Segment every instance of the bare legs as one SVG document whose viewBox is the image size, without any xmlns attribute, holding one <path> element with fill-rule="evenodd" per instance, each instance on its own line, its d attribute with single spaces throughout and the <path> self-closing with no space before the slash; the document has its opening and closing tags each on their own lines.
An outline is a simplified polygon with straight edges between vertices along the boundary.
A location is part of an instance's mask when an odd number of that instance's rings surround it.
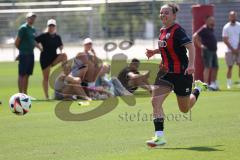
<svg viewBox="0 0 240 160">
<path fill-rule="evenodd" d="M 159 89 L 154 89 L 153 92 L 152 100 L 153 112 L 154 118 L 160 118 L 164 117 L 164 114 L 162 105 L 164 101 L 169 94 L 171 90 L 171 88 L 167 88 L 163 89 L 161 87 L 163 86 L 159 86 Z M 180 112 L 186 113 L 193 107 L 196 102 L 197 98 L 195 97 L 197 96 L 192 93 L 190 96 L 177 96 L 177 100 Z M 199 91 L 197 91 L 198 93 L 199 95 Z M 165 90 L 164 92 L 162 91 Z"/>
<path fill-rule="evenodd" d="M 99 67 L 97 66 L 93 63 L 89 63 L 88 66 L 87 73 L 86 71 L 85 77 L 84 79 L 88 82 L 95 82 L 99 75 L 102 69 L 102 66 Z"/>
<path fill-rule="evenodd" d="M 48 67 L 43 70 L 42 69 L 43 79 L 42 84 L 45 96 L 46 99 L 49 99 L 48 90 L 48 83 L 50 72 L 50 68 L 51 68 L 49 65 Z"/>
<path fill-rule="evenodd" d="M 70 97 L 74 95 L 75 95 L 84 99 L 88 100 L 90 99 L 86 94 L 83 88 L 78 84 L 73 85 L 75 84 L 69 84 L 71 85 L 66 85 L 63 89 L 61 93 L 65 98 Z"/>
<path fill-rule="evenodd" d="M 19 92 L 22 93 L 27 94 L 28 85 L 29 75 L 19 75 L 18 80 L 18 84 Z"/>
<path fill-rule="evenodd" d="M 46 68 L 42 70 L 43 78 L 42 84 L 46 100 L 47 99 L 49 99 L 48 90 L 48 83 L 49 79 L 50 71 L 51 66 L 55 66 L 57 64 L 61 62 L 65 62 L 67 59 L 67 58 L 66 54 L 59 54 L 61 55 L 57 55 L 59 56 L 54 60 L 52 64 Z"/>
<path fill-rule="evenodd" d="M 159 95 L 159 91 L 158 90 L 154 90 L 153 93 L 152 99 L 153 113 L 153 118 L 163 118 L 164 116 L 163 106 L 162 106 L 164 101 L 169 94 L 170 92 L 163 94 Z"/>
<path fill-rule="evenodd" d="M 227 78 L 227 79 L 231 79 L 232 77 L 232 67 L 234 66 L 228 66 L 227 75 L 226 74 Z"/>
<path fill-rule="evenodd" d="M 206 84 L 210 84 L 207 82 L 209 82 L 209 78 L 210 78 L 210 82 L 215 82 L 217 79 L 218 68 L 211 68 L 211 77 L 209 77 L 210 73 L 210 68 L 204 68 L 203 77 L 204 77 L 204 81 Z"/>
<path fill-rule="evenodd" d="M 209 79 L 210 69 L 205 67 L 204 70 L 203 74 L 204 82 L 207 84 L 209 84 L 208 81 L 209 83 Z"/>
<path fill-rule="evenodd" d="M 181 112 L 186 113 L 193 107 L 196 102 L 196 97 L 192 94 L 189 96 L 183 97 L 177 96 L 177 98 L 179 109 Z"/>
</svg>

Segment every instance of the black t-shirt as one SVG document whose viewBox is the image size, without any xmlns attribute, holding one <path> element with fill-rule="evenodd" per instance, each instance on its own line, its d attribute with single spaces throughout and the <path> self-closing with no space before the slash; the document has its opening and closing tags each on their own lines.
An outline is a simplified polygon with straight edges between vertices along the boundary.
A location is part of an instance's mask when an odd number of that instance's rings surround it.
<svg viewBox="0 0 240 160">
<path fill-rule="evenodd" d="M 217 49 L 217 42 L 216 38 L 214 34 L 214 30 L 210 28 L 209 28 L 205 25 L 199 29 L 198 34 L 200 37 L 203 45 L 207 47 L 210 51 L 216 51 Z"/>
<path fill-rule="evenodd" d="M 118 78 L 119 80 L 126 89 L 128 89 L 129 85 L 128 87 L 128 82 L 130 78 L 129 78 L 128 74 L 131 72 L 136 73 L 134 74 L 139 74 L 139 72 L 137 71 L 131 71 L 129 67 L 126 67 L 119 73 Z"/>
<path fill-rule="evenodd" d="M 54 34 L 52 35 L 48 33 L 42 33 L 42 34 L 36 37 L 35 39 L 37 43 L 41 43 L 43 47 L 43 52 L 42 51 L 41 55 L 43 54 L 43 56 L 50 55 L 48 56 L 57 54 L 57 48 L 63 45 L 61 38 L 58 34 Z"/>
</svg>

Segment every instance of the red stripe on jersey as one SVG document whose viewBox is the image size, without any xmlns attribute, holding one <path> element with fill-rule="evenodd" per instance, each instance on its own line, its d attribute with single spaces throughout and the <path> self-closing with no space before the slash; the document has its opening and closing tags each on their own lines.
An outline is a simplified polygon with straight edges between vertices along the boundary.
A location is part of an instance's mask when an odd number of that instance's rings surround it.
<svg viewBox="0 0 240 160">
<path fill-rule="evenodd" d="M 177 54 L 174 49 L 174 39 L 173 37 L 176 30 L 177 29 L 179 28 L 179 25 L 175 24 L 175 26 L 171 29 L 170 34 L 170 36 L 168 40 L 167 41 L 167 48 L 171 57 L 173 61 L 174 73 L 181 73 L 181 63 Z"/>
<path fill-rule="evenodd" d="M 159 46 L 159 49 L 161 53 L 162 57 L 163 64 L 164 68 L 167 68 L 165 69 L 169 70 L 169 65 L 168 67 L 169 64 L 166 52 L 165 53 L 164 47 Z M 165 37 L 167 33 L 167 30 L 164 29 L 164 30 L 161 29 L 160 31 L 161 33 L 159 37 L 159 40 L 163 40 Z"/>
</svg>

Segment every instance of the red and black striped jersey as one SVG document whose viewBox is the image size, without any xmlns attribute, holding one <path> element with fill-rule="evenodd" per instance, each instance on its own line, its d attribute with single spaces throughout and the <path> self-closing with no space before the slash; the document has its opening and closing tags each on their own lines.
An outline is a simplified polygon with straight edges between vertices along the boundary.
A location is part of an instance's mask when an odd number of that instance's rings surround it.
<svg viewBox="0 0 240 160">
<path fill-rule="evenodd" d="M 185 31 L 180 25 L 176 24 L 174 24 L 174 25 L 168 28 L 161 28 L 160 31 L 159 39 L 158 44 L 162 59 L 162 65 L 166 68 L 168 72 L 175 73 L 184 73 L 184 72 L 188 65 L 188 62 L 187 51 L 185 47 L 186 44 L 191 43 L 191 40 L 187 35 Z"/>
</svg>

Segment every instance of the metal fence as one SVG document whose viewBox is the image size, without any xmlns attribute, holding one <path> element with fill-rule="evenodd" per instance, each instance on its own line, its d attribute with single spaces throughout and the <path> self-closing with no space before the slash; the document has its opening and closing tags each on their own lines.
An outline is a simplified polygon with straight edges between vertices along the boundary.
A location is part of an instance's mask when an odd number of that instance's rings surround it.
<svg viewBox="0 0 240 160">
<path fill-rule="evenodd" d="M 107 59 L 111 58 L 114 53 L 124 52 L 130 58 L 136 57 L 141 58 L 145 58 L 145 48 L 156 48 L 156 42 L 161 24 L 159 18 L 159 10 L 161 5 L 170 1 L 146 0 L 124 0 L 120 1 L 114 0 L 92 0 L 70 1 L 50 1 L 32 2 L 19 2 L 13 0 L 9 1 L 6 0 L 0 3 L 0 61 L 13 60 L 18 51 L 13 47 L 13 42 L 16 36 L 18 27 L 24 22 L 26 13 L 31 11 L 37 13 L 37 19 L 35 25 L 34 25 L 39 35 L 46 27 L 46 23 L 48 19 L 53 18 L 57 20 L 57 29 L 63 40 L 65 46 L 65 50 L 68 54 L 70 58 L 72 57 L 82 50 L 82 40 L 87 37 L 91 37 L 94 41 L 94 46 L 100 58 Z M 186 26 L 191 26 L 189 19 L 191 18 L 191 5 L 198 1 L 178 1 L 183 8 L 187 2 L 188 10 L 186 13 L 186 6 L 183 12 L 182 10 L 178 18 L 180 23 Z M 116 44 L 116 49 L 112 51 L 108 51 L 104 50 L 104 45 L 109 42 Z M 125 47 L 126 50 L 118 46 L 125 40 L 130 41 L 133 46 L 129 48 Z M 37 56 L 37 60 L 39 52 L 36 49 Z M 185 18 L 187 13 L 189 18 Z M 191 34 L 191 30 L 186 30 Z"/>
</svg>

